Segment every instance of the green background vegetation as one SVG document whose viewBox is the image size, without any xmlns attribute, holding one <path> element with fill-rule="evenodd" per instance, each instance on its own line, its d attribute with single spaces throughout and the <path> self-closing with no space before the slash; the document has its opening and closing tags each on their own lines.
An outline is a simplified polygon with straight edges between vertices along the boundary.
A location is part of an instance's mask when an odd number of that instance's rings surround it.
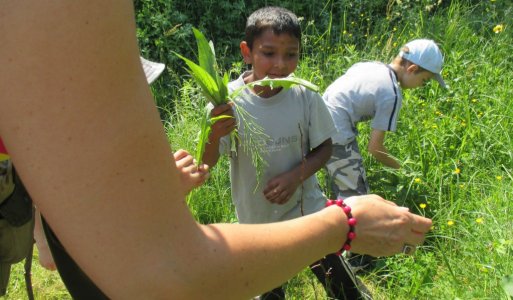
<svg viewBox="0 0 513 300">
<path fill-rule="evenodd" d="M 280 5 L 291 9 L 302 19 L 303 39 L 302 59 L 296 74 L 320 86 L 322 91 L 352 64 L 362 60 L 390 61 L 403 43 L 416 38 L 431 38 L 438 42 L 445 56 L 444 76 L 451 88 L 445 91 L 432 82 L 422 89 L 404 92 L 405 97 L 397 132 L 388 136 L 387 147 L 404 165 L 400 171 L 386 170 L 365 153 L 368 124 L 360 125 L 360 142 L 373 192 L 434 219 L 434 226 L 424 245 L 412 257 L 400 255 L 380 261 L 380 269 L 361 277 L 377 299 L 509 299 L 501 284 L 504 277 L 513 273 L 513 134 L 513 87 L 513 47 L 510 21 L 513 16 L 512 2 L 504 0 L 464 1 L 393 0 L 387 1 L 209 1 L 205 0 L 191 1 L 136 0 L 137 33 L 143 56 L 167 64 L 166 72 L 152 87 L 173 150 L 183 148 L 194 153 L 200 118 L 205 101 L 172 50 L 193 58 L 196 46 L 191 27 L 197 27 L 215 42 L 218 59 L 224 69 L 234 78 L 245 68 L 239 53 L 238 45 L 243 36 L 245 19 L 255 9 L 264 5 Z M 236 221 L 230 198 L 228 166 L 226 159 L 222 159 L 206 185 L 192 192 L 188 198 L 189 205 L 198 221 L 205 223 Z M 57 274 L 46 271 L 39 266 L 36 258 L 33 269 L 34 291 L 38 299 L 69 299 Z M 288 299 L 325 299 L 323 289 L 306 269 L 287 284 Z M 26 299 L 21 263 L 14 268 L 7 299 Z M 497 33 L 492 29 L 503 24 L 503 30 Z M 323 181 L 323 171 L 317 175 Z"/>
</svg>

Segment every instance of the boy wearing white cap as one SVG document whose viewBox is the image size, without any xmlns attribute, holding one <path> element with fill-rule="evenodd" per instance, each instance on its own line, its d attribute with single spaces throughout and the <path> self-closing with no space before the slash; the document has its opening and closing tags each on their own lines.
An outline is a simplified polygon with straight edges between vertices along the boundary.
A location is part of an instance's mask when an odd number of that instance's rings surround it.
<svg viewBox="0 0 513 300">
<path fill-rule="evenodd" d="M 401 89 L 418 88 L 431 79 L 435 79 L 443 88 L 447 87 L 440 74 L 443 62 L 443 57 L 437 45 L 432 40 L 418 39 L 410 42 L 403 46 L 398 56 L 389 65 L 379 62 L 363 62 L 357 63 L 349 68 L 346 73 L 334 81 L 326 90 L 323 97 L 336 126 L 337 132 L 332 138 L 333 144 L 332 155 L 326 165 L 327 172 L 329 176 L 329 186 L 332 197 L 340 197 L 344 198 L 355 195 L 369 194 L 369 189 L 362 160 L 356 139 L 358 122 L 371 120 L 371 132 L 368 147 L 368 152 L 384 165 L 396 169 L 400 169 L 400 163 L 391 156 L 384 144 L 386 131 L 395 131 L 398 117 L 402 102 L 402 96 Z"/>
<path fill-rule="evenodd" d="M 396 169 L 400 169 L 400 163 L 391 156 L 384 144 L 386 131 L 395 131 L 398 117 L 402 104 L 402 96 L 401 89 L 417 88 L 423 86 L 427 81 L 434 79 L 445 89 L 446 85 L 440 74 L 443 62 L 443 56 L 435 42 L 427 39 L 416 39 L 403 46 L 398 56 L 388 65 L 380 62 L 363 62 L 357 63 L 349 68 L 346 73 L 334 81 L 325 91 L 323 98 L 334 121 L 337 132 L 332 138 L 332 155 L 326 165 L 329 181 L 329 186 L 332 199 L 339 197 L 345 198 L 350 196 L 368 194 L 369 188 L 362 159 L 356 139 L 358 122 L 371 120 L 371 132 L 368 147 L 368 152 L 384 165 Z"/>
</svg>

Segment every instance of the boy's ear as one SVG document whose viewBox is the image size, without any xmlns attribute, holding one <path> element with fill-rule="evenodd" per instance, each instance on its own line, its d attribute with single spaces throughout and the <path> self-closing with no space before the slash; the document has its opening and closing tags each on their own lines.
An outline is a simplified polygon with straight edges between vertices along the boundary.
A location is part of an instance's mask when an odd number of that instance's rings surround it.
<svg viewBox="0 0 513 300">
<path fill-rule="evenodd" d="M 242 41 L 240 44 L 240 49 L 245 63 L 247 64 L 251 64 L 251 51 L 246 41 Z"/>
<path fill-rule="evenodd" d="M 414 73 L 418 71 L 419 70 L 419 66 L 415 64 L 411 64 L 411 65 L 407 67 L 407 72 L 410 73 Z"/>
</svg>

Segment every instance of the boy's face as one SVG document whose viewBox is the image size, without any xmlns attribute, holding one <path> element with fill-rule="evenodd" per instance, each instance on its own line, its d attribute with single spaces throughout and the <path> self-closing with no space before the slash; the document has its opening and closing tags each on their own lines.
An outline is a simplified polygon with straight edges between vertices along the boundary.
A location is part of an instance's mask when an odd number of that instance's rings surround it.
<svg viewBox="0 0 513 300">
<path fill-rule="evenodd" d="M 410 65 L 407 69 L 401 80 L 401 87 L 405 89 L 409 89 L 416 88 L 420 87 L 424 85 L 434 77 L 434 74 L 428 71 L 422 71 L 418 72 L 418 65 Z"/>
<path fill-rule="evenodd" d="M 253 48 L 249 49 L 248 45 L 243 41 L 240 46 L 243 57 L 246 64 L 251 64 L 253 72 L 252 78 L 248 81 L 250 82 L 262 79 L 267 76 L 271 78 L 279 78 L 287 76 L 294 72 L 298 64 L 300 45 L 300 41 L 292 35 L 285 33 L 278 35 L 274 34 L 271 30 L 266 30 L 262 35 L 254 39 L 253 44 Z"/>
</svg>

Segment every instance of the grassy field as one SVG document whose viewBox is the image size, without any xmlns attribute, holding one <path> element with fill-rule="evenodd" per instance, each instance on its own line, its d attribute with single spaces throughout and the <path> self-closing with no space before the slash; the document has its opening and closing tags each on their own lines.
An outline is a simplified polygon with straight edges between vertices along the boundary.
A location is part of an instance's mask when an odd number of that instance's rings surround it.
<svg viewBox="0 0 513 300">
<path fill-rule="evenodd" d="M 379 270 L 360 276 L 377 299 L 509 299 L 501 283 L 504 277 L 513 274 L 513 104 L 513 94 L 513 46 L 510 21 L 513 16 L 513 9 L 510 4 L 497 11 L 499 1 L 483 1 L 477 6 L 468 6 L 455 2 L 445 9 L 430 13 L 412 11 L 402 24 L 377 23 L 368 30 L 364 46 L 355 46 L 353 31 L 363 30 L 357 24 L 343 32 L 315 34 L 306 26 L 305 40 L 308 44 L 296 74 L 317 84 L 323 89 L 355 62 L 362 60 L 390 61 L 400 46 L 411 39 L 425 37 L 437 40 L 445 54 L 444 77 L 450 86 L 450 90 L 442 90 L 434 82 L 419 90 L 404 91 L 404 101 L 397 132 L 387 137 L 387 147 L 403 164 L 402 170 L 394 171 L 383 168 L 364 152 L 365 160 L 372 191 L 433 219 L 434 225 L 425 244 L 411 257 L 401 255 L 381 260 Z M 174 110 L 165 113 L 164 125 L 173 149 L 184 148 L 193 152 L 204 103 L 193 83 L 186 79 L 180 89 L 180 98 L 164 100 L 174 102 Z M 235 218 L 230 198 L 228 163 L 224 158 L 212 172 L 211 178 L 206 185 L 192 192 L 188 199 L 189 206 L 200 222 L 234 222 Z M 57 274 L 43 270 L 35 259 L 32 278 L 37 299 L 70 299 Z M 324 291 L 306 269 L 288 282 L 287 290 L 290 299 L 325 299 Z M 25 299 L 22 265 L 18 264 L 14 268 L 6 299 Z M 359 128 L 361 149 L 366 149 L 366 138 L 369 128 L 364 124 Z M 328 45 L 324 40 L 330 35 L 340 35 L 340 43 Z M 236 62 L 232 66 L 233 77 L 242 70 L 242 63 Z M 164 101 L 157 92 L 158 104 Z M 317 175 L 323 181 L 323 172 Z"/>
</svg>

